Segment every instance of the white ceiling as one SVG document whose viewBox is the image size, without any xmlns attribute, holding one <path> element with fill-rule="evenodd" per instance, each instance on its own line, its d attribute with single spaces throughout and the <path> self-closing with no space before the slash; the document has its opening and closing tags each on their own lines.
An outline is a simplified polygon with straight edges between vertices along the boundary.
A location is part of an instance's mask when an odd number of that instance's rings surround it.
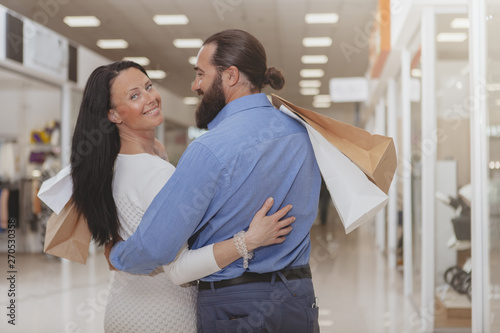
<svg viewBox="0 0 500 333">
<path fill-rule="evenodd" d="M 322 68 L 326 74 L 322 81 L 321 94 L 328 94 L 328 83 L 330 78 L 337 77 L 364 76 L 368 66 L 368 46 L 356 48 L 359 52 L 348 57 L 343 54 L 339 44 L 355 46 L 357 38 L 368 38 L 359 34 L 372 22 L 378 0 L 54 0 L 50 1 L 30 0 L 0 0 L 0 4 L 36 21 L 40 21 L 41 13 L 49 18 L 45 25 L 64 36 L 113 60 L 118 60 L 126 56 L 147 56 L 151 61 L 150 68 L 165 70 L 169 76 L 158 82 L 182 97 L 195 95 L 189 89 L 195 73 L 187 58 L 197 55 L 197 49 L 176 49 L 172 43 L 174 38 L 198 38 L 205 39 L 214 33 L 229 28 L 237 28 L 245 30 L 256 36 L 265 46 L 268 58 L 268 66 L 274 66 L 283 70 L 287 81 L 285 89 L 278 93 L 290 101 L 308 108 L 312 108 L 312 97 L 299 95 L 300 68 Z M 101 22 L 101 26 L 93 28 L 69 28 L 62 20 L 67 15 L 95 15 Z M 151 18 L 157 14 L 185 14 L 189 19 L 189 24 L 184 26 L 157 26 Z M 340 20 L 334 25 L 329 24 L 309 25 L 304 22 L 305 13 L 337 12 Z M 96 40 L 102 38 L 124 38 L 130 43 L 127 50 L 102 50 L 96 46 Z M 330 48 L 306 48 L 302 46 L 302 38 L 328 36 L 334 40 Z M 300 58 L 308 54 L 326 54 L 330 61 L 324 65 L 302 65 Z M 334 104 L 326 113 L 353 109 L 351 104 Z M 53 4 L 44 9 L 41 4 Z"/>
<path fill-rule="evenodd" d="M 150 69 L 161 69 L 169 74 L 166 78 L 157 82 L 182 97 L 195 96 L 189 89 L 194 76 L 193 66 L 188 63 L 188 58 L 197 54 L 198 49 L 176 49 L 172 43 L 175 38 L 198 38 L 205 39 L 213 33 L 229 28 L 239 28 L 254 34 L 265 46 L 268 58 L 268 66 L 274 66 L 283 70 L 287 81 L 285 88 L 277 93 L 296 104 L 313 109 L 311 96 L 302 96 L 299 91 L 299 71 L 304 68 L 322 68 L 326 74 L 321 80 L 320 94 L 328 94 L 328 83 L 331 78 L 338 77 L 364 76 L 367 70 L 369 47 L 366 43 L 378 0 L 41 0 L 0 0 L 1 4 L 31 19 L 40 22 L 40 18 L 48 18 L 44 25 L 64 36 L 113 60 L 119 60 L 126 56 L 146 56 L 151 60 Z M 461 43 L 437 43 L 437 55 L 439 61 L 466 61 L 468 57 L 468 41 Z M 350 103 L 338 103 L 327 109 L 316 110 L 346 122 L 354 122 L 354 105 Z M 95 15 L 101 22 L 101 26 L 93 28 L 71 28 L 62 22 L 64 17 L 74 15 Z M 157 14 L 185 14 L 189 19 L 189 24 L 184 26 L 157 26 L 151 18 Z M 329 24 L 309 25 L 304 22 L 305 13 L 337 12 L 340 20 L 334 25 Z M 130 42 L 127 50 L 102 50 L 96 46 L 97 39 L 122 38 Z M 306 48 L 302 46 L 302 38 L 328 36 L 334 40 L 330 48 Z M 305 65 L 300 62 L 301 55 L 326 54 L 330 61 L 323 65 Z M 437 15 L 437 32 L 457 32 L 449 25 L 457 15 Z M 340 45 L 355 47 L 357 51 L 349 56 L 344 55 Z M 500 47 L 492 41 L 489 53 L 500 54 Z"/>
</svg>

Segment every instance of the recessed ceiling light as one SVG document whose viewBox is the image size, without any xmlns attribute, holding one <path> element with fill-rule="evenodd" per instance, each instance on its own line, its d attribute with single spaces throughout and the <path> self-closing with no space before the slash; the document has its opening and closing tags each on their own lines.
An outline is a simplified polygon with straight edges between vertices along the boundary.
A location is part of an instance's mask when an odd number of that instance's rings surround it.
<svg viewBox="0 0 500 333">
<path fill-rule="evenodd" d="M 200 101 L 198 97 L 187 97 L 183 98 L 183 103 L 187 105 L 197 105 L 199 102 Z"/>
<path fill-rule="evenodd" d="M 304 95 L 315 95 L 319 94 L 319 89 L 315 88 L 301 88 L 300 91 L 301 94 Z"/>
<path fill-rule="evenodd" d="M 97 46 L 103 49 L 125 49 L 128 47 L 128 43 L 126 40 L 120 39 L 99 39 L 97 42 Z"/>
<path fill-rule="evenodd" d="M 469 19 L 467 18 L 454 18 L 456 19 L 452 20 L 451 24 L 450 24 L 452 28 L 459 29 L 464 29 L 469 28 L 470 24 L 469 23 Z"/>
<path fill-rule="evenodd" d="M 439 42 L 462 42 L 466 40 L 467 38 L 467 33 L 440 33 L 436 36 L 436 40 Z"/>
<path fill-rule="evenodd" d="M 415 68 L 411 70 L 411 76 L 416 77 L 421 77 L 422 75 L 422 70 L 419 68 Z"/>
<path fill-rule="evenodd" d="M 318 95 L 314 96 L 314 101 L 320 103 L 330 103 L 332 100 L 330 95 L 324 94 L 326 95 Z"/>
<path fill-rule="evenodd" d="M 333 24 L 337 22 L 339 18 L 339 17 L 337 13 L 310 13 L 305 15 L 305 22 L 309 24 L 322 24 L 326 23 Z"/>
<path fill-rule="evenodd" d="M 304 78 L 316 78 L 323 77 L 324 75 L 324 71 L 321 69 L 304 69 L 300 71 L 300 76 Z"/>
<path fill-rule="evenodd" d="M 197 61 L 197 57 L 196 56 L 192 56 L 191 58 L 190 56 L 188 60 L 191 65 L 196 66 Z"/>
<path fill-rule="evenodd" d="M 321 81 L 317 80 L 303 80 L 299 81 L 299 86 L 302 88 L 317 88 L 321 87 Z"/>
<path fill-rule="evenodd" d="M 200 39 L 174 39 L 173 43 L 175 47 L 180 48 L 199 48 L 203 45 L 203 41 Z"/>
<path fill-rule="evenodd" d="M 313 107 L 318 108 L 328 108 L 332 105 L 331 104 L 330 102 L 321 102 L 313 101 Z"/>
<path fill-rule="evenodd" d="M 150 62 L 149 58 L 145 57 L 124 57 L 123 60 L 132 61 L 142 66 L 147 66 L 151 63 Z"/>
<path fill-rule="evenodd" d="M 159 25 L 185 25 L 189 23 L 189 19 L 184 15 L 155 15 L 153 18 L 154 22 Z"/>
<path fill-rule="evenodd" d="M 332 39 L 329 37 L 307 37 L 309 38 L 304 38 L 302 43 L 304 47 L 328 47 L 332 45 Z"/>
<path fill-rule="evenodd" d="M 96 27 L 100 25 L 100 20 L 96 18 L 98 17 L 92 16 L 65 16 L 63 20 L 65 24 L 66 24 L 71 27 Z"/>
<path fill-rule="evenodd" d="M 162 70 L 147 70 L 147 73 L 150 79 L 154 80 L 155 79 L 160 80 L 158 79 L 163 79 L 168 75 Z"/>
<path fill-rule="evenodd" d="M 318 322 L 320 327 L 321 326 L 333 326 L 334 324 L 335 323 L 331 320 L 320 320 Z"/>
<path fill-rule="evenodd" d="M 302 63 L 307 64 L 324 64 L 328 62 L 328 57 L 325 55 L 305 55 L 301 57 L 301 59 Z"/>
</svg>

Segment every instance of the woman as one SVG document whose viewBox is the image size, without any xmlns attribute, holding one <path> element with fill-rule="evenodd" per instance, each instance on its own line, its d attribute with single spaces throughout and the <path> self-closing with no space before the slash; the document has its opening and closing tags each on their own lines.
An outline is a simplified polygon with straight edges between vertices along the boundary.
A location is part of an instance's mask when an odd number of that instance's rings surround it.
<svg viewBox="0 0 500 333">
<path fill-rule="evenodd" d="M 78 210 L 85 215 L 94 240 L 101 245 L 128 238 L 135 230 L 148 206 L 175 170 L 171 164 L 160 158 L 164 153 L 164 148 L 155 138 L 155 128 L 163 122 L 161 107 L 161 97 L 153 86 L 145 70 L 138 64 L 126 60 L 97 68 L 88 79 L 73 137 L 71 160 L 73 186 L 73 199 Z M 175 261 L 147 276 L 132 275 L 124 272 L 115 272 L 111 286 L 105 317 L 105 332 L 196 332 L 195 302 L 197 289 L 192 285 L 181 285 L 215 272 L 241 257 L 235 243 L 230 239 L 225 241 L 193 251 L 187 249 L 187 244 L 180 252 Z M 268 217 L 264 216 L 272 205 L 272 200 L 267 200 L 263 207 L 255 216 L 244 238 L 248 252 L 258 247 L 284 242 L 284 236 L 291 231 L 292 217 L 279 221 L 292 207 L 288 206 Z"/>
</svg>

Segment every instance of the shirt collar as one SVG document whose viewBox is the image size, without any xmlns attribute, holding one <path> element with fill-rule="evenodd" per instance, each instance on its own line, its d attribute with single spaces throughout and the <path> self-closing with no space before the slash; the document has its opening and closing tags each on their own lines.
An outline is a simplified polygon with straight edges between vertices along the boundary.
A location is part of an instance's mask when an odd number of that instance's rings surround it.
<svg viewBox="0 0 500 333">
<path fill-rule="evenodd" d="M 258 93 L 244 96 L 232 101 L 225 106 L 218 114 L 208 125 L 208 129 L 211 130 L 213 129 L 225 119 L 230 116 L 242 111 L 258 107 L 267 107 L 272 106 L 267 97 L 265 93 Z"/>
</svg>

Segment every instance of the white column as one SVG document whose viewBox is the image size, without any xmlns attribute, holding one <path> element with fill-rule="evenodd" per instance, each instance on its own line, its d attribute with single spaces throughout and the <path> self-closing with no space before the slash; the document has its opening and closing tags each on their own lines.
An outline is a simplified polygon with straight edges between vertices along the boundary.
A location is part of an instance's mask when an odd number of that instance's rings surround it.
<svg viewBox="0 0 500 333">
<path fill-rule="evenodd" d="M 72 134 L 71 127 L 71 84 L 67 83 L 62 84 L 61 99 L 61 160 L 63 168 L 64 167 L 70 164 L 71 147 Z"/>
<path fill-rule="evenodd" d="M 384 207 L 376 216 L 376 243 L 378 247 L 380 252 L 384 252 L 386 243 L 386 210 Z M 385 104 L 382 98 L 378 103 L 375 110 L 375 120 L 374 133 L 376 134 L 385 135 Z"/>
<path fill-rule="evenodd" d="M 399 166 L 399 173 L 403 183 L 403 250 L 404 272 L 404 288 L 406 297 L 413 295 L 413 262 L 412 207 L 412 189 L 411 140 L 411 89 L 410 76 L 411 58 L 409 49 L 404 49 L 401 54 L 401 99 L 402 121 L 402 131 L 401 135 L 402 143 L 402 160 Z"/>
<path fill-rule="evenodd" d="M 389 199 L 387 208 L 388 230 L 387 235 L 388 257 L 388 263 L 390 268 L 396 268 L 397 264 L 397 234 L 398 216 L 397 197 L 398 175 L 396 174 L 391 185 L 389 192 Z M 396 81 L 392 78 L 388 80 L 387 87 L 387 135 L 393 138 L 396 148 L 397 146 L 397 128 L 396 95 Z"/>
<path fill-rule="evenodd" d="M 421 34 L 422 42 L 422 144 L 422 265 L 422 287 L 421 304 L 422 332 L 433 332 L 434 327 L 435 263 L 435 171 L 437 146 L 436 133 L 436 123 L 435 68 L 436 53 L 435 48 L 435 16 L 434 9 L 430 6 L 424 8 L 422 14 Z"/>
<path fill-rule="evenodd" d="M 486 61 L 487 57 L 486 30 L 486 0 L 469 0 L 469 8 L 470 30 L 469 34 L 470 74 L 470 92 L 473 103 L 468 103 L 471 107 L 471 181 L 472 185 L 471 216 L 471 241 L 472 247 L 471 251 L 472 261 L 472 333 L 483 332 L 490 333 L 488 289 L 490 285 L 489 278 L 489 218 L 488 195 L 488 173 L 487 166 L 489 158 L 488 153 L 489 149 L 487 136 L 488 116 L 486 81 Z"/>
</svg>

